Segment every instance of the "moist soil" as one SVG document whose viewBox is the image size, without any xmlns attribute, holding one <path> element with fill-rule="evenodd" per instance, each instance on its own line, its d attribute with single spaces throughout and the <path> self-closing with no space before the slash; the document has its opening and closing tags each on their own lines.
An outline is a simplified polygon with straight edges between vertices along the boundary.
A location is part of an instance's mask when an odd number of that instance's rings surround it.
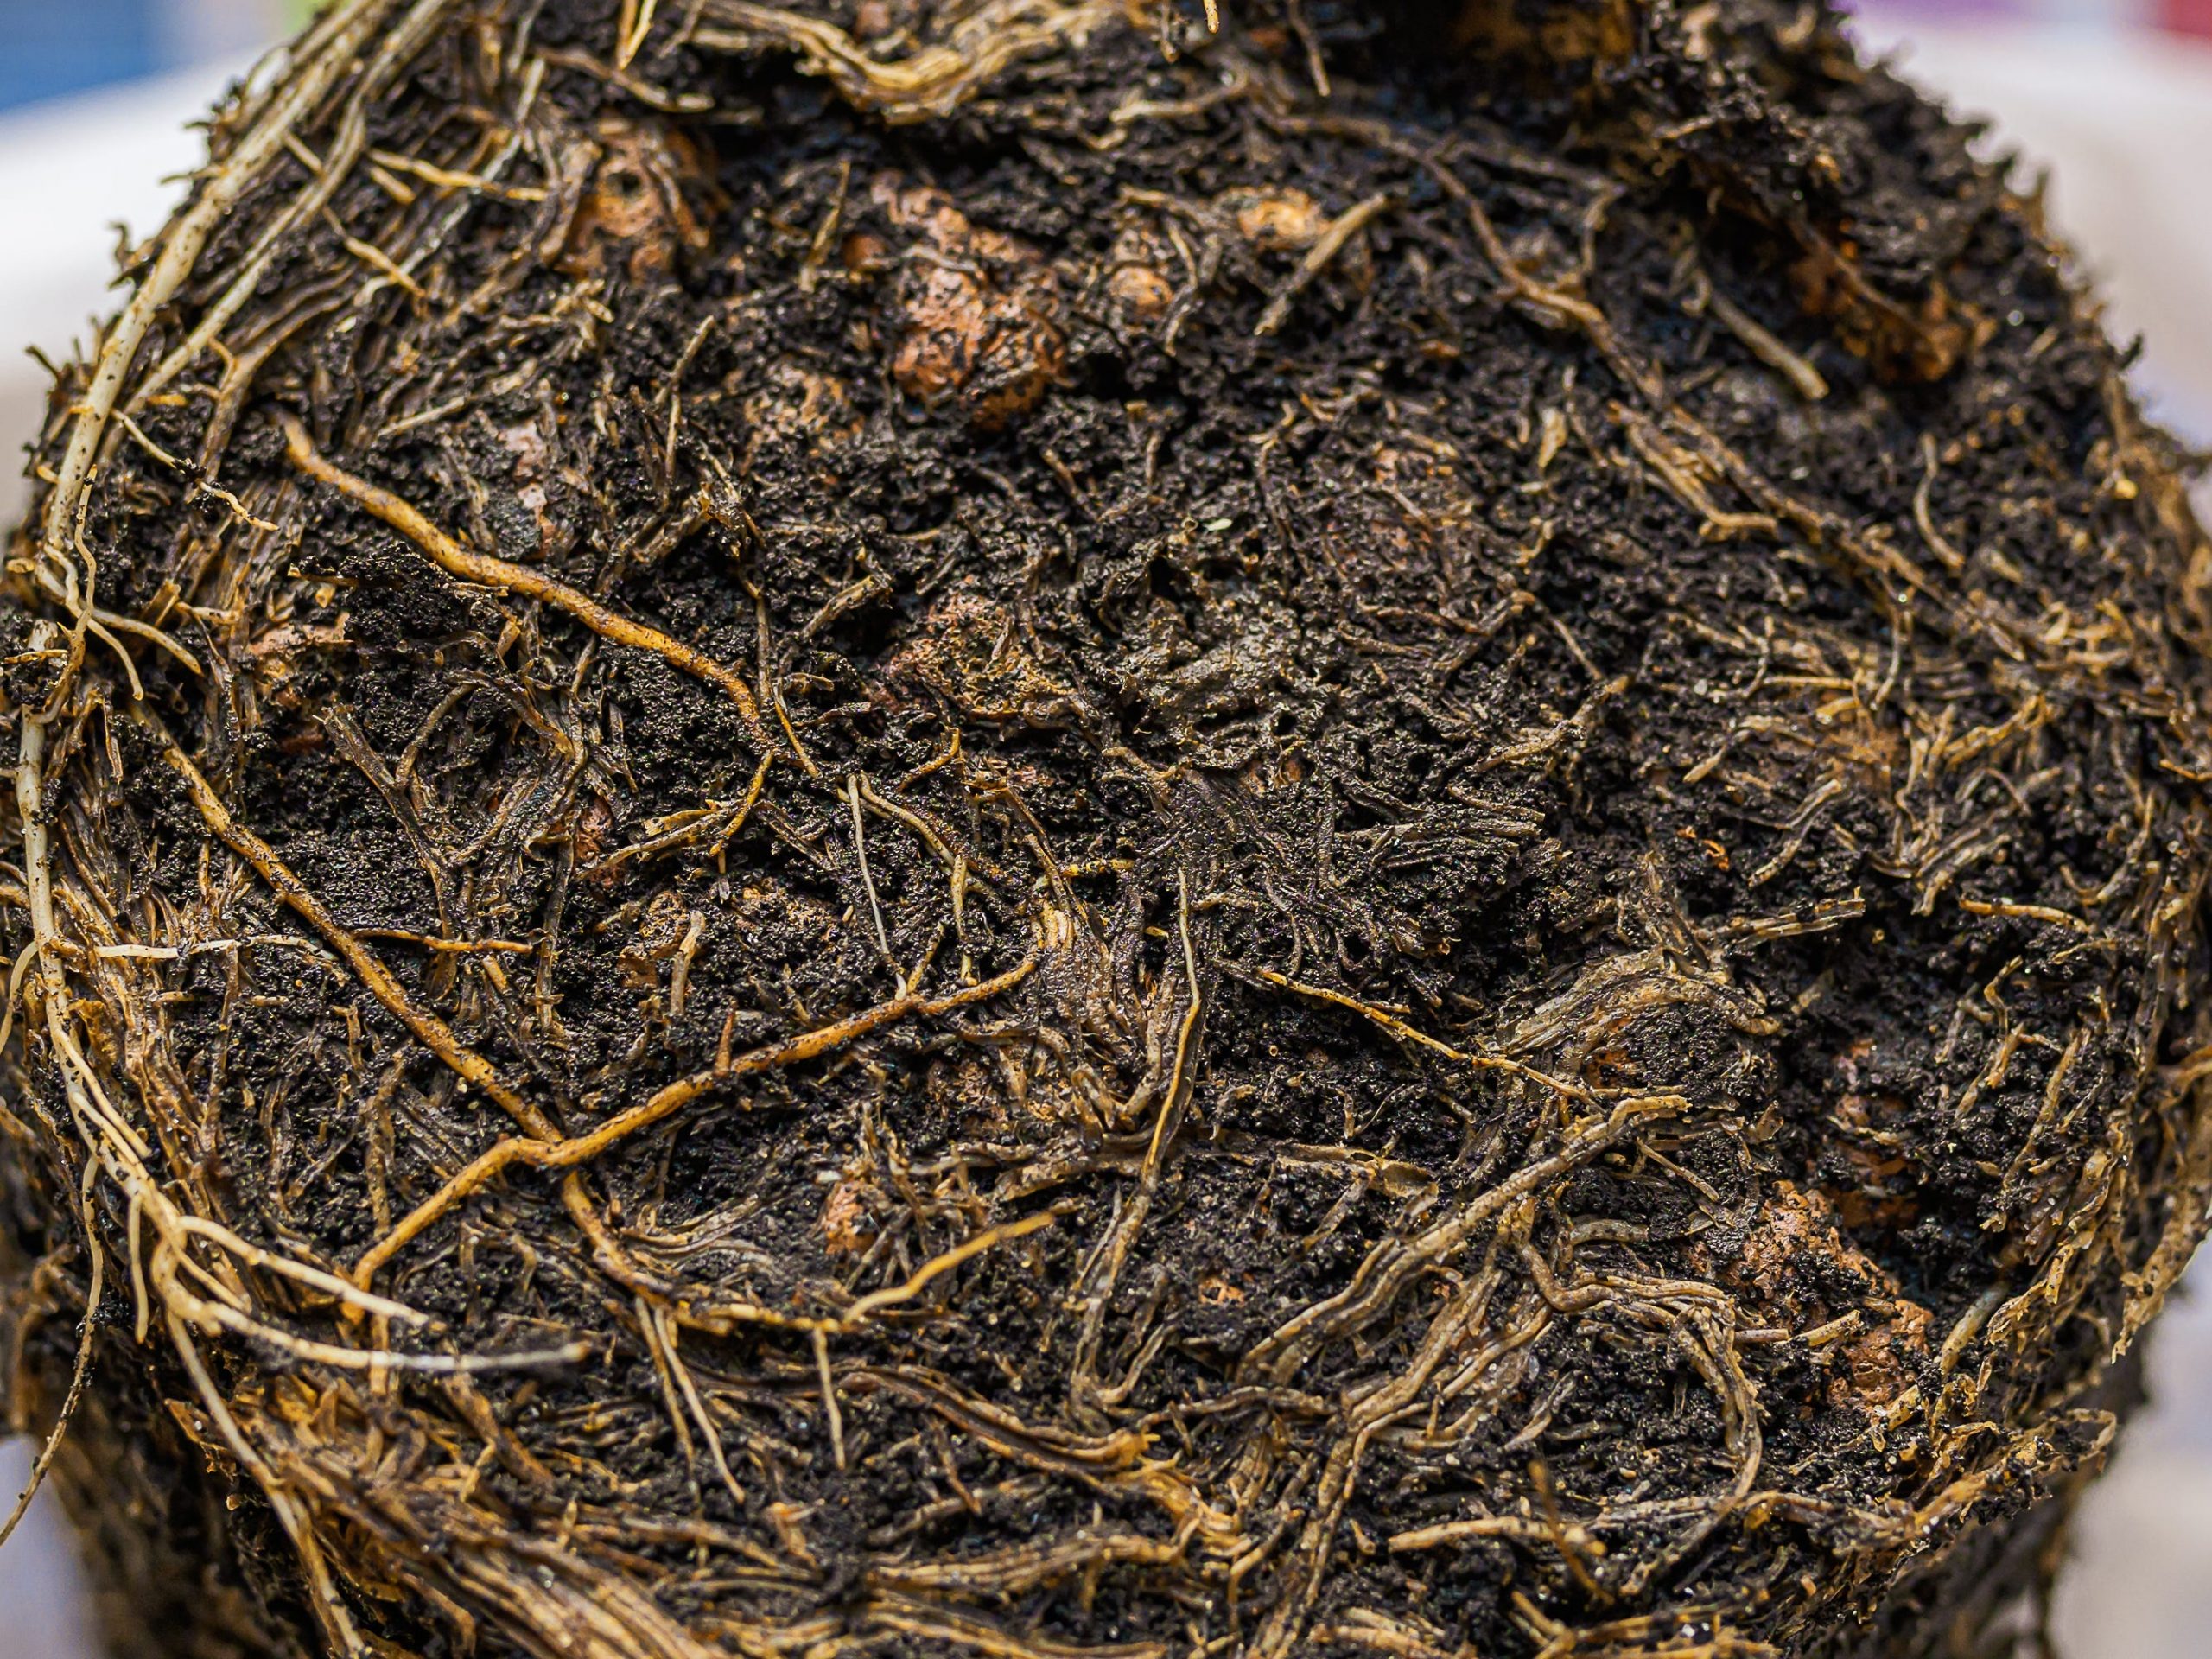
<svg viewBox="0 0 2212 1659">
<path fill-rule="evenodd" d="M 1809 1655 L 1999 1652 L 2132 1389 L 2130 1351 L 2202 1227 L 2207 567 L 2176 471 L 2023 184 L 1810 7 L 1581 5 L 1172 8 L 425 3 L 334 46 L 355 4 L 213 127 L 214 160 L 251 178 L 175 277 L 176 226 L 128 266 L 172 288 L 137 347 L 61 371 L 6 619 L 10 732 L 43 734 L 11 831 L 8 950 L 24 952 L 6 1159 L 22 1425 L 71 1421 L 55 1466 L 111 1574 L 110 1618 L 132 1652 L 191 1654 Z M 359 58 L 257 152 L 275 102 L 342 45 Z M 98 468 L 73 482 L 64 450 L 107 396 Z"/>
</svg>

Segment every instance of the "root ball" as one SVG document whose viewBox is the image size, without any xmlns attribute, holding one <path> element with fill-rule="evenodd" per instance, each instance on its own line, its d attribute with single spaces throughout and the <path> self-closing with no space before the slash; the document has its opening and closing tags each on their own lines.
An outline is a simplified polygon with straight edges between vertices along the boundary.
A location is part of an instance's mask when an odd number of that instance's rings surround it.
<svg viewBox="0 0 2212 1659">
<path fill-rule="evenodd" d="M 1007 1659 L 1936 1656 L 1997 1643 L 2132 1396 L 2135 1347 L 2204 1227 L 2209 562 L 2167 439 L 2145 424 L 2031 200 L 1820 13 L 1759 0 L 1388 7 L 1157 0 L 346 0 L 219 111 L 191 203 L 134 263 L 132 299 L 55 390 L 35 512 L 10 544 L 0 923 L 12 961 L 0 1209 L 15 1427 L 39 1433 L 103 1568 L 118 1650 L 147 1655 L 1001 1656 Z"/>
</svg>

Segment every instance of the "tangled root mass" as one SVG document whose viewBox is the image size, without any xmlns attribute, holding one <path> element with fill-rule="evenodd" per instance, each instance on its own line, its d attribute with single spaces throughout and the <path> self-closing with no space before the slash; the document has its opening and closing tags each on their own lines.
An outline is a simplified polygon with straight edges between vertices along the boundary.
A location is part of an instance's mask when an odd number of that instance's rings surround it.
<svg viewBox="0 0 2212 1659">
<path fill-rule="evenodd" d="M 9 563 L 6 1206 L 17 1426 L 39 1428 L 115 1582 L 114 1624 L 138 1653 L 645 1656 L 1908 1656 L 1992 1632 L 2126 1401 L 2127 1356 L 2202 1229 L 2208 620 L 2202 538 L 2030 200 L 1819 14 L 1760 1 L 1230 8 L 1096 1 L 349 0 L 221 111 L 192 206 L 130 262 L 136 296 L 55 391 L 37 507 Z"/>
</svg>

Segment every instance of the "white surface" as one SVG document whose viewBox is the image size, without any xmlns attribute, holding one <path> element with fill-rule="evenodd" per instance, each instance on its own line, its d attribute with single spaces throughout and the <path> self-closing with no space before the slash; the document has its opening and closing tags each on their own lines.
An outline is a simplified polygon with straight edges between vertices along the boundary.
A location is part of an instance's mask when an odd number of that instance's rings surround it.
<svg viewBox="0 0 2212 1659">
<path fill-rule="evenodd" d="M 2115 329 L 2147 338 L 2140 383 L 2164 418 L 2199 442 L 2212 442 L 2212 334 L 2201 315 L 2212 276 L 2212 54 L 2179 42 L 2115 41 L 2052 30 L 1919 32 L 1906 66 L 1923 83 L 1946 87 L 1961 111 L 2002 114 L 2005 137 L 2056 169 L 2052 209 L 2111 296 Z M 2172 1310 L 2152 1347 L 2153 1408 L 2132 1427 L 2112 1470 L 2086 1504 L 2059 1602 L 2059 1630 L 2065 1659 L 2204 1659 L 2212 1649 L 2212 1263 L 2195 1274 L 2207 1294 Z M 178 130 L 222 91 L 226 73 L 202 71 L 124 92 L 95 96 L 0 122 L 0 337 L 35 340 L 59 359 L 93 312 L 105 309 L 117 218 L 141 238 L 157 226 L 176 188 L 155 182 L 200 161 L 200 136 Z M 42 1504 L 34 1523 L 0 1557 L 0 1659 L 90 1659 L 72 1600 L 75 1580 L 54 1518 Z M 17 448 L 39 415 L 44 379 L 33 363 L 0 353 L 0 519 L 19 501 Z M 13 1497 L 29 1459 L 23 1447 L 0 1448 L 0 1503 Z M 1894 41 L 1896 28 L 1877 20 L 1865 33 Z"/>
<path fill-rule="evenodd" d="M 0 115 L 0 523 L 11 522 L 22 497 L 22 448 L 42 412 L 47 377 L 22 349 L 35 344 L 58 364 L 92 335 L 92 319 L 116 309 L 122 296 L 108 292 L 122 239 L 142 239 L 160 227 L 183 189 L 180 180 L 206 159 L 205 135 L 183 124 L 199 118 L 249 64 L 236 63 L 193 70 L 118 90 L 93 93 Z"/>
<path fill-rule="evenodd" d="M 157 229 L 182 190 L 178 179 L 205 161 L 205 135 L 183 126 L 213 105 L 236 73 L 231 67 L 215 67 L 0 115 L 0 222 L 9 228 L 0 243 L 0 317 L 10 337 L 31 340 L 53 353 L 84 331 L 88 317 L 112 308 L 103 296 L 113 276 L 118 221 L 137 239 Z"/>
<path fill-rule="evenodd" d="M 97 1650 L 80 1603 L 79 1578 L 57 1517 L 44 1499 L 0 1556 L 0 1659 L 95 1659 Z M 0 1516 L 10 1510 L 30 1470 L 35 1449 L 18 1442 L 0 1446 Z"/>
</svg>

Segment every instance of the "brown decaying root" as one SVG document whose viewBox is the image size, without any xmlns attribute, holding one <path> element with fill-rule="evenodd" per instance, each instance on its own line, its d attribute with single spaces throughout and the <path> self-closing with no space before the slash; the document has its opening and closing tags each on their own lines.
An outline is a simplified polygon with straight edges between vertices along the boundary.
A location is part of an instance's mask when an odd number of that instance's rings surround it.
<svg viewBox="0 0 2212 1659">
<path fill-rule="evenodd" d="M 1830 775 L 1800 800 L 1774 798 L 1779 836 L 1746 882 L 1783 882 L 1845 779 L 1879 775 L 1897 842 L 1881 850 L 1917 914 L 2050 927 L 2078 961 L 2133 954 L 2142 1102 L 2090 1113 L 2068 1087 L 2093 1023 L 2053 1033 L 2015 1024 L 2004 988 L 2017 957 L 1951 1019 L 1989 1051 L 1955 1107 L 1961 1122 L 2031 1052 L 2046 1065 L 2043 1103 L 1997 1167 L 2014 1275 L 1961 1313 L 1939 1341 L 1899 1312 L 1903 1293 L 1815 1319 L 1818 1297 L 1748 1265 L 1649 1271 L 1632 1255 L 1641 1224 L 1576 1222 L 1567 1195 L 1601 1169 L 1677 1194 L 1711 1226 L 1713 1185 L 1674 1155 L 1694 1135 L 1747 1132 L 1688 1090 L 1620 1083 L 1610 1057 L 1652 1011 L 1693 1010 L 1748 1042 L 1784 1029 L 1734 956 L 1863 918 L 1858 897 L 1698 927 L 1656 873 L 1619 930 L 1633 938 L 1487 1036 L 1325 982 L 1336 963 L 1230 960 L 1205 918 L 1267 902 L 1216 875 L 1196 837 L 1150 871 L 1157 951 L 1136 990 L 1106 966 L 1105 928 L 1073 885 L 1120 868 L 1064 866 L 1011 774 L 971 776 L 955 727 L 950 747 L 894 788 L 855 770 L 833 778 L 800 741 L 758 593 L 758 679 L 615 602 L 441 526 L 398 490 L 371 481 L 376 432 L 257 404 L 256 380 L 299 331 L 391 304 L 492 313 L 521 280 L 441 286 L 440 255 L 469 214 L 493 203 L 539 210 L 546 257 L 573 260 L 559 308 L 504 320 L 589 336 L 602 284 L 570 237 L 594 168 L 622 145 L 650 175 L 676 152 L 607 127 L 563 133 L 537 108 L 549 72 L 587 73 L 639 111 L 703 113 L 651 80 L 657 48 L 785 56 L 858 111 L 909 126 L 982 101 L 1011 73 L 1160 16 L 1090 0 L 995 0 L 962 10 L 949 29 L 889 56 L 798 10 L 726 0 L 623 0 L 597 54 L 540 48 L 514 19 L 461 0 L 347 0 L 226 115 L 191 206 L 167 231 L 69 408 L 35 534 L 18 544 L 26 664 L 48 666 L 19 701 L 9 902 L 27 939 L 10 986 L 24 1109 L 0 1128 L 58 1168 L 82 1214 L 84 1337 L 41 1471 L 75 1411 L 98 1338 L 92 1311 L 112 1279 L 210 1462 L 257 1491 L 288 1539 L 325 1639 L 346 1655 L 397 1651 L 363 1621 L 391 1604 L 531 1654 L 681 1658 L 980 1651 L 1009 1659 L 1162 1659 L 1325 1650 L 1455 1658 L 1448 1620 L 1328 1601 L 1348 1552 L 1366 1564 L 1510 1550 L 1514 1639 L 1540 1658 L 1792 1653 L 1971 1527 L 2094 1460 L 2113 1429 L 2094 1393 L 2188 1261 L 2203 1224 L 2212 1046 L 2152 1070 L 2153 1045 L 2193 1034 L 2185 1001 L 2205 875 L 2194 695 L 2122 671 L 2152 659 L 2126 619 L 2055 607 L 2037 618 L 1958 581 L 1967 555 L 1930 507 L 1938 450 L 1916 454 L 1911 524 L 1939 569 L 1796 493 L 1726 440 L 1592 297 L 1592 273 L 1510 246 L 1460 163 L 1424 134 L 1293 111 L 1280 82 L 1228 43 L 1218 85 L 1179 105 L 1132 100 L 1099 146 L 1248 98 L 1277 137 L 1327 136 L 1389 156 L 1402 176 L 1316 222 L 1248 334 L 1281 334 L 1417 187 L 1440 193 L 1517 315 L 1588 346 L 1621 443 L 1606 465 L 1652 486 L 1714 543 L 1782 542 L 1871 594 L 1893 631 L 1886 662 L 1839 636 L 1707 631 L 1715 654 L 1752 668 L 1739 721 L 1669 781 L 1694 789 L 1738 747 L 1796 746 Z M 897 992 L 735 1051 L 733 1001 L 713 1059 L 624 1103 L 558 1097 L 486 1001 L 526 1002 L 499 960 L 541 976 L 531 1029 L 556 1033 L 550 937 L 525 943 L 444 931 L 459 860 L 426 854 L 439 933 L 350 924 L 251 823 L 220 751 L 194 758 L 154 709 L 134 641 L 212 683 L 255 672 L 268 696 L 318 647 L 343 642 L 276 620 L 274 595 L 329 492 L 397 532 L 454 582 L 504 597 L 502 655 L 556 615 L 591 637 L 565 668 L 579 687 L 602 644 L 719 692 L 737 715 L 752 771 L 744 791 L 650 823 L 613 851 L 586 844 L 581 780 L 609 770 L 551 680 L 509 687 L 547 767 L 488 811 L 483 838 L 567 823 L 563 880 L 608 881 L 677 858 L 719 870 L 726 850 L 808 791 L 830 802 L 859 878 L 848 920 Z M 1284 1142 L 1282 1168 L 1351 1180 L 1317 1240 L 1371 1195 L 1401 1204 L 1339 1281 L 1255 1334 L 1216 1389 L 1147 1414 L 1131 1403 L 1166 1341 L 1122 1282 L 1161 1205 L 1170 1166 L 1202 1134 L 1233 1156 L 1244 1131 L 1201 1126 L 1196 1099 L 1224 983 L 1341 1016 L 1421 1077 L 1479 1080 L 1535 1126 L 1446 1183 L 1388 1150 Z M 812 1065 L 890 1068 L 893 1041 L 969 1046 L 1014 1081 L 992 1086 L 1065 1131 L 1006 1167 L 988 1203 L 957 1159 L 924 1173 L 870 1119 L 836 1189 L 898 1194 L 919 1250 L 855 1219 L 828 1241 L 859 1260 L 842 1282 L 810 1284 L 777 1304 L 683 1265 L 712 1244 L 615 1217 L 591 1179 L 616 1154 Z M 389 1134 L 411 1042 L 518 1132 L 421 1154 L 412 1206 L 393 1214 L 376 1152 L 374 1233 L 329 1260 L 230 1220 L 207 1151 L 213 1102 L 197 1102 L 173 1051 L 164 972 L 269 948 L 359 986 L 406 1035 L 385 1050 L 387 1084 L 360 1092 L 365 1142 Z M 1534 1354 L 1564 1330 L 1626 1333 L 1678 1360 L 1709 1400 L 1715 1450 L 1705 1490 L 1662 1498 L 1562 1491 L 1538 1457 L 1478 1510 L 1369 1538 L 1350 1517 L 1378 1461 L 1433 1469 L 1491 1428 Z M 2172 728 L 2162 777 L 2130 780 L 2141 828 L 2080 908 L 1959 891 L 2000 878 L 1975 790 L 2032 791 L 2055 698 L 2074 696 L 2144 731 Z M 1093 1516 L 981 1552 L 869 1538 L 833 1575 L 781 1494 L 804 1461 L 748 1414 L 766 1398 L 817 1423 L 836 1471 L 887 1456 L 860 1433 L 855 1409 L 897 1407 L 962 1510 L 1079 1492 Z M 570 1248 L 549 1271 L 589 1287 L 582 1338 L 461 1352 L 408 1298 L 404 1269 L 454 1217 L 521 1202 L 526 1172 L 558 1173 Z M 1078 1173 L 1116 1184 L 1062 1309 L 1077 1334 L 1062 1411 L 868 1344 L 957 1308 L 966 1274 L 1072 1231 Z M 128 441 L 226 511 L 200 567 L 132 615 L 102 610 L 90 542 L 96 498 Z M 556 1420 L 531 1436 L 504 1421 L 470 1379 L 646 1362 L 690 1485 L 689 1513 L 599 1461 L 607 1430 Z M 1845 1366 L 1867 1445 L 1910 1446 L 1910 1472 L 1868 1492 L 1799 1490 L 1772 1464 L 1749 1354 Z M 1045 728 L 1090 716 L 1020 633 L 946 627 L 908 665 L 946 708 Z M 499 110 L 447 153 L 419 156 L 371 143 L 378 105 L 431 41 L 479 29 Z M 197 894 L 141 891 L 101 815 L 125 732 L 171 773 L 204 836 Z M 1154 193 L 1149 258 L 1127 292 L 1162 310 L 1171 346 L 1218 272 L 1233 228 L 1218 208 Z M 1526 616 L 1592 682 L 1584 703 L 1500 746 L 1492 768 L 1548 768 L 1598 725 L 1628 681 L 1599 673 L 1567 626 L 1516 588 L 1494 626 Z M 1818 1541 L 1825 1576 L 1777 1577 L 1731 1600 L 1667 1602 L 1675 1574 L 1764 1529 Z M 910 834 L 937 867 L 948 920 L 903 963 L 870 859 L 869 817 Z M 365 176 L 404 207 L 388 236 L 339 229 L 350 264 L 260 316 L 279 266 Z M 1915 699 L 1915 641 L 1931 639 L 2007 664 L 2011 712 L 1965 728 Z M 1103 1581 L 1188 1613 L 1189 1637 L 1064 1640 L 1019 1614 L 1045 1592 L 1089 1610 Z M 338 710 L 325 723 L 423 849 L 453 830 L 422 779 L 418 753 L 388 767 Z M 1806 357 L 1703 276 L 1691 313 L 1709 316 L 1808 403 L 1834 389 Z M 667 484 L 659 554 L 708 524 L 760 537 L 721 461 L 702 452 L 683 509 Z M 2166 534 L 2197 541 L 2152 441 L 2116 402 L 2111 493 L 2151 492 Z M 1879 1274 L 1794 1187 L 1751 1217 L 1832 1273 Z M 943 771 L 1016 829 L 996 864 L 907 788 Z M 679 1019 L 704 928 L 696 912 L 646 938 L 636 960 Z M 290 474 L 238 486 L 213 484 L 231 433 L 274 423 Z M 147 412 L 191 396 L 212 405 L 204 454 L 180 458 L 145 430 Z M 2099 1354 L 2045 1390 L 2015 1374 L 2063 1332 L 2094 1327 Z M 1585 412 L 1564 395 L 1537 416 L 1535 486 Z M 969 952 L 971 902 L 1007 903 L 1028 937 Z M 314 938 L 268 932 L 245 912 L 257 881 Z M 809 635 L 881 596 L 873 575 L 822 606 Z M 1114 757 L 1157 801 L 1183 781 L 1124 748 Z M 655 416 L 671 463 L 683 425 L 682 368 Z M 980 1496 L 962 1482 L 960 1448 L 1007 1473 Z M 1497 175 L 1576 181 L 1494 147 Z M 1807 721 L 1750 711 L 1758 695 L 1817 703 Z M 1260 1424 L 1224 1454 L 1193 1426 Z M 828 858 L 784 813 L 770 824 L 801 856 Z M 808 245 L 810 283 L 836 242 L 826 215 Z M 368 944 L 389 938 L 423 948 L 419 973 Z M 1501 806 L 1490 833 L 1516 845 L 1536 833 Z"/>
</svg>

